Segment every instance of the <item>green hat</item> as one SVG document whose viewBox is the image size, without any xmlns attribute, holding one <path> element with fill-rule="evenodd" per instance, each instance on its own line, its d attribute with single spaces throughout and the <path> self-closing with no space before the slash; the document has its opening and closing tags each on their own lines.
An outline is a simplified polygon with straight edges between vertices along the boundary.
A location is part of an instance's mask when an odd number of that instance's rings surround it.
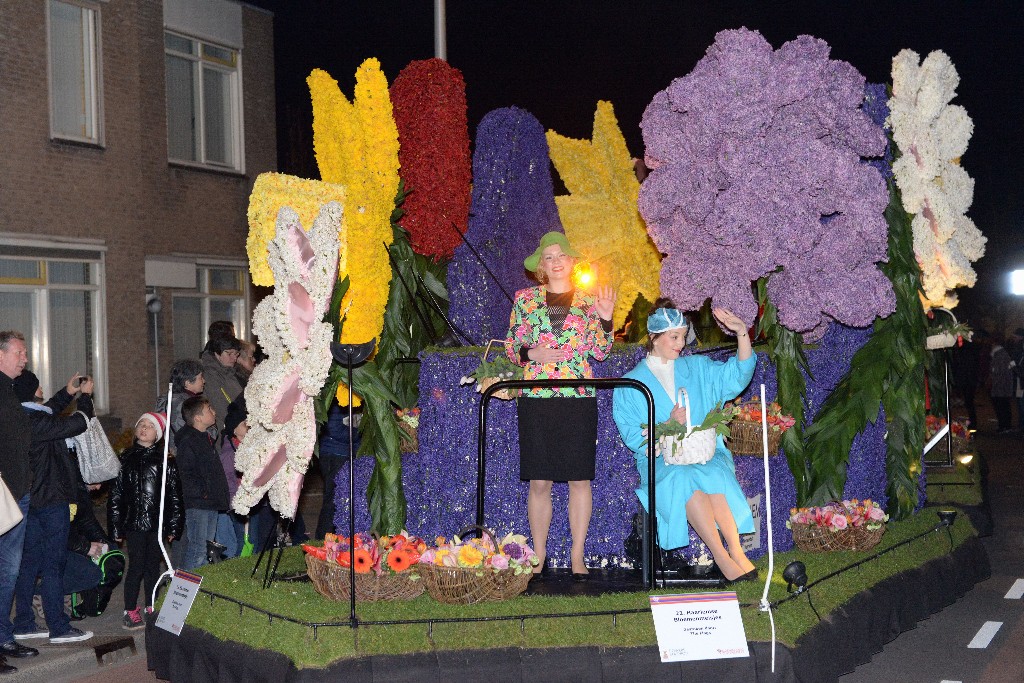
<svg viewBox="0 0 1024 683">
<path fill-rule="evenodd" d="M 533 272 L 537 271 L 542 252 L 546 248 L 556 244 L 561 246 L 564 254 L 573 257 L 580 257 L 580 253 L 572 249 L 567 238 L 561 232 L 550 231 L 541 238 L 539 245 L 535 251 L 528 257 L 524 261 L 524 266 L 526 270 Z"/>
</svg>

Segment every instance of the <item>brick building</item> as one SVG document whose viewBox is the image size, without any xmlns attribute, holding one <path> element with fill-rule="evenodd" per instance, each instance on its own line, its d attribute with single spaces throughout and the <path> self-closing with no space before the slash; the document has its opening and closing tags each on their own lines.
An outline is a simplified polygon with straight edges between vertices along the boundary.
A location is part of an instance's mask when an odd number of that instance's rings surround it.
<svg viewBox="0 0 1024 683">
<path fill-rule="evenodd" d="M 96 376 L 99 411 L 127 422 L 152 406 L 159 386 L 164 391 L 174 358 L 198 355 L 210 320 L 232 319 L 243 338 L 249 336 L 251 297 L 245 254 L 247 196 L 258 173 L 276 170 L 273 14 L 234 0 L 3 0 L 0 4 L 0 328 L 25 332 L 34 368 L 48 394 L 61 387 L 76 370 Z M 153 298 L 161 302 L 160 313 L 151 313 Z"/>
</svg>

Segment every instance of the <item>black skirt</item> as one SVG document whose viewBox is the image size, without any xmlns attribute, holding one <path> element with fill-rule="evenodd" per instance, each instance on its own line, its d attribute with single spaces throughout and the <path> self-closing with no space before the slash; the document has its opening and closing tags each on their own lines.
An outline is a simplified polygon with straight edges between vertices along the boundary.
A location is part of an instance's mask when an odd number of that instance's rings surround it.
<svg viewBox="0 0 1024 683">
<path fill-rule="evenodd" d="M 597 401 L 595 397 L 572 398 L 564 397 L 547 398 L 518 398 L 517 404 L 520 457 L 520 479 L 528 480 L 572 481 L 593 479 L 595 471 L 597 420 Z"/>
</svg>

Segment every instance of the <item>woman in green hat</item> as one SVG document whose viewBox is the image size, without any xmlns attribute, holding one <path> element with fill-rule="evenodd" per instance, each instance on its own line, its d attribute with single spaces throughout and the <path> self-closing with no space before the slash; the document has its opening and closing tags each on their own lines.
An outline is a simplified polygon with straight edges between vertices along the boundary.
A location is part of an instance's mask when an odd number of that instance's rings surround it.
<svg viewBox="0 0 1024 683">
<path fill-rule="evenodd" d="M 590 379 L 593 375 L 589 359 L 604 360 L 613 343 L 612 317 L 616 295 L 612 287 L 600 287 L 596 296 L 575 289 L 571 278 L 578 255 L 561 232 L 547 232 L 533 254 L 523 261 L 526 269 L 534 273 L 541 286 L 517 291 L 512 312 L 506 347 L 510 360 L 524 367 L 524 379 Z M 534 548 L 542 561 L 537 571 L 543 569 L 552 511 L 551 492 L 553 481 L 568 481 L 569 488 L 568 515 L 572 537 L 571 566 L 575 580 L 587 579 L 584 546 L 592 509 L 591 481 L 594 477 L 596 449 L 597 401 L 592 387 L 525 389 L 517 403 L 520 452 L 520 478 L 529 481 L 528 514 Z"/>
</svg>

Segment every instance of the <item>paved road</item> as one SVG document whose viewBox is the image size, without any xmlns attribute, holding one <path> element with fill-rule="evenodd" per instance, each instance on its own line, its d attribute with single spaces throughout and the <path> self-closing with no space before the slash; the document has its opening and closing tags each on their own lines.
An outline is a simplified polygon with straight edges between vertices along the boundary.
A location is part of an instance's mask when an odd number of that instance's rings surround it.
<svg viewBox="0 0 1024 683">
<path fill-rule="evenodd" d="M 840 683 L 877 683 L 883 681 L 906 683 L 1024 683 L 1024 560 L 1024 437 L 1017 434 L 1005 435 L 977 434 L 979 448 L 989 463 L 989 495 L 995 529 L 992 536 L 983 540 L 993 569 L 991 579 L 979 584 L 961 599 L 891 642 L 867 664 L 840 678 Z"/>
</svg>

